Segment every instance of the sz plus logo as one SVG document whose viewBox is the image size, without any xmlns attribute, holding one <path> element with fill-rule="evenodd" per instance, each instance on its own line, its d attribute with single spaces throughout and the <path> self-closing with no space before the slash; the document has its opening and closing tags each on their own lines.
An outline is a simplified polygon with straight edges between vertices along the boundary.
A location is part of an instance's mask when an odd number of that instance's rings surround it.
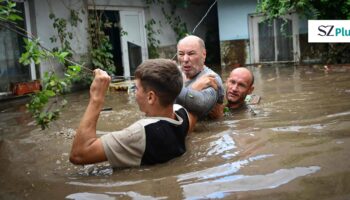
<svg viewBox="0 0 350 200">
<path fill-rule="evenodd" d="M 318 28 L 318 29 L 320 33 L 317 34 L 320 36 L 334 36 L 334 34 L 332 32 L 334 28 L 334 25 L 330 25 L 324 26 L 325 25 L 320 25 Z"/>
<path fill-rule="evenodd" d="M 309 20 L 308 23 L 308 41 L 311 43 L 350 43 L 350 20 Z"/>
</svg>

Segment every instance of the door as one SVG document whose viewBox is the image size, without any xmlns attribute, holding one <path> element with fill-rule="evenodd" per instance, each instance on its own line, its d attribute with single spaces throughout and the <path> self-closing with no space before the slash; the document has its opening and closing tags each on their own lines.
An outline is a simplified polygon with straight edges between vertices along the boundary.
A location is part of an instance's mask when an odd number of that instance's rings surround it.
<svg viewBox="0 0 350 200">
<path fill-rule="evenodd" d="M 295 62 L 299 61 L 299 53 L 300 55 L 298 36 L 298 19 L 296 14 L 291 14 L 282 19 L 283 18 L 275 19 L 270 22 L 265 22 L 263 16 L 255 15 L 251 15 L 249 19 L 250 47 L 251 53 L 252 63 L 271 62 Z"/>
<path fill-rule="evenodd" d="M 145 23 L 143 10 L 131 11 L 127 11 L 121 10 L 119 14 L 120 14 L 120 21 L 122 29 L 121 38 L 122 54 L 124 70 L 124 75 L 126 78 L 134 75 L 134 72 L 139 64 L 148 57 L 145 28 L 144 29 Z"/>
<path fill-rule="evenodd" d="M 112 26 L 104 26 L 103 32 L 107 35 L 112 46 L 113 62 L 114 60 L 115 70 L 115 75 L 118 76 L 123 76 L 124 74 L 124 69 L 122 60 L 121 39 L 121 32 L 120 27 L 115 25 L 110 25 Z M 120 22 L 119 10 L 96 10 L 97 14 L 98 13 L 102 12 L 103 13 L 101 16 L 103 22 L 107 21 L 113 24 L 119 24 Z"/>
</svg>

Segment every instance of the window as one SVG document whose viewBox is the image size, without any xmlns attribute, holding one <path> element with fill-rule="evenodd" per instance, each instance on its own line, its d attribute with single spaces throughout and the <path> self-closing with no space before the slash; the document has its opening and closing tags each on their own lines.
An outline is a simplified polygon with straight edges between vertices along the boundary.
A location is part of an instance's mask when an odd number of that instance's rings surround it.
<svg viewBox="0 0 350 200">
<path fill-rule="evenodd" d="M 269 62 L 294 62 L 298 61 L 299 57 L 299 42 L 297 38 L 298 32 L 298 19 L 296 14 L 291 14 L 283 19 L 275 19 L 271 22 L 263 21 L 263 16 L 255 15 L 251 15 L 249 19 L 250 46 L 252 62 L 254 63 Z"/>
<path fill-rule="evenodd" d="M 4 27 L 5 26 L 14 28 L 12 24 L 7 23 L 0 27 L 0 95 L 10 93 L 11 88 L 11 83 L 27 81 L 31 79 L 30 67 L 21 65 L 18 61 L 21 55 L 24 50 L 24 44 L 23 37 L 16 33 Z M 24 3 L 17 3 L 16 9 L 20 11 L 19 15 L 24 19 L 25 19 L 25 14 Z M 17 26 L 18 26 L 24 29 L 26 28 L 25 20 L 17 22 Z"/>
</svg>

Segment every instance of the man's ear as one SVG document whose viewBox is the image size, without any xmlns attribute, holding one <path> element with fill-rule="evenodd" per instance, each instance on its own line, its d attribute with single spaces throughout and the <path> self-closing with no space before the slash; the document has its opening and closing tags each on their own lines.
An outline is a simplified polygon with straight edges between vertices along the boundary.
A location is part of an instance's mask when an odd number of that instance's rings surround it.
<svg viewBox="0 0 350 200">
<path fill-rule="evenodd" d="M 152 91 L 147 92 L 147 100 L 148 104 L 152 105 L 156 102 L 157 98 L 157 97 L 154 91 L 150 90 Z"/>
<path fill-rule="evenodd" d="M 204 58 L 203 62 L 205 62 L 206 58 L 206 49 L 204 49 L 203 52 L 203 60 Z"/>
<path fill-rule="evenodd" d="M 251 94 L 254 90 L 254 86 L 251 86 L 249 90 L 248 89 L 248 94 Z"/>
</svg>

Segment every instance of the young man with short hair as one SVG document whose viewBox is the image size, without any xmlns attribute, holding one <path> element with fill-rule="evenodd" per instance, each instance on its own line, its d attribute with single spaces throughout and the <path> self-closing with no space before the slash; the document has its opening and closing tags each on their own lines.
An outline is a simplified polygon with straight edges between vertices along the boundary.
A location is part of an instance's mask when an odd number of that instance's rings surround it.
<svg viewBox="0 0 350 200">
<path fill-rule="evenodd" d="M 169 160 L 182 155 L 186 151 L 185 140 L 186 136 L 192 129 L 196 121 L 196 117 L 189 113 L 181 105 L 174 105 L 175 99 L 181 91 L 183 82 L 181 73 L 175 63 L 169 60 L 161 59 L 156 59 L 143 62 L 135 71 L 136 95 L 136 100 L 140 110 L 146 114 L 146 118 L 138 121 L 123 130 L 109 133 L 99 138 L 96 135 L 96 125 L 105 99 L 105 95 L 110 83 L 110 76 L 104 71 L 97 69 L 94 72 L 94 79 L 90 88 L 90 99 L 87 107 L 73 141 L 70 157 L 70 161 L 75 164 L 88 164 L 100 162 L 108 160 L 113 167 L 125 167 L 163 163 Z"/>
</svg>

